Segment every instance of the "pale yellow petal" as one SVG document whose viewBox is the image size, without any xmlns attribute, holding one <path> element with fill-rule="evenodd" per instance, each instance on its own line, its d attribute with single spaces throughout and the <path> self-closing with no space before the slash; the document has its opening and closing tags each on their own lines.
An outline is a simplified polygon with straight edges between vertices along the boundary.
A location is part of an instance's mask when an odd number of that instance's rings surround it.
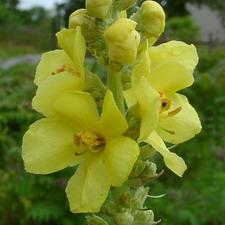
<svg viewBox="0 0 225 225">
<path fill-rule="evenodd" d="M 99 154 L 92 154 L 89 159 L 83 162 L 73 176 L 69 181 L 66 190 L 67 196 L 69 200 L 70 206 L 70 210 L 74 213 L 82 213 L 99 212 L 102 205 L 106 199 L 110 188 L 110 185 L 108 176 L 105 165 L 103 161 L 101 153 Z"/>
<path fill-rule="evenodd" d="M 153 88 L 149 84 L 146 78 L 142 77 L 139 83 L 135 85 L 134 89 L 133 87 L 134 93 L 135 95 L 139 105 L 139 110 L 140 114 L 141 122 L 140 134 L 139 141 L 143 140 L 148 137 L 153 130 L 157 127 L 158 122 L 161 103 L 160 96 L 158 92 Z"/>
<path fill-rule="evenodd" d="M 83 131 L 95 131 L 96 127 L 96 124 L 99 117 L 95 101 L 93 97 L 88 93 L 76 91 L 68 91 L 60 96 L 55 102 L 53 108 L 54 113 L 59 116 L 61 117 L 70 124 L 76 128 L 77 128 Z"/>
<path fill-rule="evenodd" d="M 137 104 L 137 100 L 135 96 L 132 88 L 129 89 L 123 92 L 126 103 L 128 107 L 130 107 L 136 104 Z"/>
<path fill-rule="evenodd" d="M 186 141 L 192 138 L 201 131 L 201 123 L 197 113 L 193 107 L 189 104 L 188 100 L 185 96 L 178 94 L 176 94 L 172 97 L 171 98 L 172 104 L 169 110 L 163 114 L 160 118 L 159 125 L 157 129 L 157 131 L 162 138 L 167 142 L 175 144 L 181 143 Z M 175 109 L 178 107 L 181 107 L 181 111 L 176 114 L 172 116 L 166 116 Z"/>
<path fill-rule="evenodd" d="M 183 42 L 179 41 L 169 41 L 171 42 L 164 43 L 160 45 L 152 47 L 149 52 L 152 64 L 152 68 L 156 67 L 157 66 L 163 62 L 169 61 L 173 61 L 179 63 L 183 65 L 189 70 L 193 72 L 195 68 L 198 63 L 198 54 L 195 46 L 193 45 L 189 45 Z"/>
<path fill-rule="evenodd" d="M 137 143 L 133 140 L 127 137 L 122 136 L 108 141 L 106 147 L 104 151 L 104 157 L 108 173 L 109 173 L 110 179 L 112 186 L 119 186 L 123 184 L 128 178 L 137 159 L 139 154 L 139 148 Z"/>
<path fill-rule="evenodd" d="M 40 63 L 39 63 L 37 67 L 36 72 L 34 83 L 37 85 L 39 85 L 42 81 L 51 76 L 59 75 L 66 70 L 64 70 L 65 67 L 71 69 L 69 70 L 73 70 L 73 66 L 74 67 L 72 62 L 63 50 L 55 50 L 53 51 L 47 52 L 43 54 L 42 54 Z"/>
<path fill-rule="evenodd" d="M 80 26 L 75 29 L 62 29 L 59 33 L 58 31 L 57 36 L 58 42 L 60 46 L 67 54 L 74 64 L 75 67 L 81 74 L 82 77 L 84 73 L 84 69 L 83 67 L 86 51 L 85 39 L 84 38 L 82 34 Z"/>
<path fill-rule="evenodd" d="M 47 78 L 38 86 L 36 94 L 34 98 L 33 97 L 32 105 L 35 110 L 41 113 L 46 116 L 49 116 L 54 114 L 52 110 L 54 103 L 65 91 L 76 90 L 80 91 L 85 88 L 84 87 L 84 83 L 82 79 L 78 78 L 71 74 L 66 72 L 64 72 L 59 75 L 54 76 L 50 76 Z"/>
<path fill-rule="evenodd" d="M 148 47 L 148 41 L 146 41 L 143 46 L 141 52 L 139 56 L 139 58 L 138 62 L 134 68 L 132 74 L 132 83 L 134 84 L 140 80 L 142 76 L 146 76 L 145 77 L 149 76 L 151 69 L 151 64 L 149 56 Z"/>
<path fill-rule="evenodd" d="M 153 131 L 149 137 L 144 141 L 148 143 L 152 146 L 152 147 L 162 155 L 164 159 L 164 161 L 167 167 L 177 175 L 181 177 L 182 177 L 187 167 L 183 159 L 176 154 L 169 151 L 165 144 L 159 135 L 154 131 Z"/>
<path fill-rule="evenodd" d="M 194 80 L 192 72 L 185 67 L 181 64 L 173 62 L 166 62 L 161 64 L 160 64 L 152 70 L 150 75 L 149 77 L 149 81 L 152 86 L 160 92 L 164 93 L 168 95 L 190 86 L 193 84 Z"/>
<path fill-rule="evenodd" d="M 105 95 L 102 112 L 99 122 L 99 132 L 106 138 L 110 138 L 112 137 L 121 135 L 127 130 L 128 126 L 126 119 L 120 111 L 115 102 L 112 92 L 108 90 Z"/>
<path fill-rule="evenodd" d="M 66 124 L 62 121 L 58 119 L 41 119 L 30 126 L 29 130 L 25 134 L 23 138 L 22 149 L 22 156 L 25 166 L 26 171 L 36 174 L 46 174 L 61 170 L 68 166 L 71 166 L 79 163 L 82 157 L 75 156 L 75 152 L 78 150 L 74 143 L 74 129 L 70 126 Z"/>
</svg>

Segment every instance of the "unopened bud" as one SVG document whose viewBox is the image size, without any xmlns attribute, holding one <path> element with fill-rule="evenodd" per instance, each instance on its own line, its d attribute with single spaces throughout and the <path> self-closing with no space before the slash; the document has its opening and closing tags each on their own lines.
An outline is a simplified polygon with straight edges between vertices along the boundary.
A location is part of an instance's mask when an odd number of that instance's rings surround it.
<svg viewBox="0 0 225 225">
<path fill-rule="evenodd" d="M 107 29 L 104 34 L 104 37 L 106 41 L 108 48 L 109 56 L 110 60 L 124 64 L 130 64 L 135 62 L 137 56 L 137 52 L 140 41 L 140 37 L 139 33 L 135 30 L 136 24 L 137 23 L 129 19 L 124 18 L 120 18 Z"/>
<path fill-rule="evenodd" d="M 85 37 L 85 39 L 92 39 L 93 36 L 95 36 L 96 29 L 95 24 L 93 20 L 94 19 L 89 16 L 88 17 L 87 10 L 85 9 L 79 9 L 72 13 L 69 18 L 69 28 L 74 28 L 74 29 L 78 26 L 80 26 L 82 30 L 82 32 Z"/>
<path fill-rule="evenodd" d="M 89 16 L 90 16 L 103 19 L 104 18 L 105 18 L 108 13 L 110 8 L 111 8 L 112 2 L 112 0 L 86 0 L 86 8 Z"/>
<path fill-rule="evenodd" d="M 139 187 L 136 191 L 133 199 L 132 200 L 133 207 L 136 208 L 142 209 L 144 206 L 145 201 L 147 198 L 148 193 L 149 191 L 149 187 L 144 188 L 144 186 L 140 186 L 142 187 Z"/>
<path fill-rule="evenodd" d="M 140 210 L 135 212 L 134 221 L 132 225 L 147 225 L 154 224 L 154 214 L 152 210 Z"/>
<path fill-rule="evenodd" d="M 165 28 L 165 21 L 166 17 L 163 9 L 160 4 L 154 1 L 145 1 L 141 6 L 139 10 L 132 16 L 132 20 L 133 19 L 138 23 L 137 28 L 139 30 L 146 36 L 149 37 L 159 37 L 163 32 Z"/>
<path fill-rule="evenodd" d="M 114 4 L 115 4 L 115 7 L 119 10 L 125 10 L 131 7 L 136 4 L 137 0 L 116 0 Z"/>
<path fill-rule="evenodd" d="M 88 225 L 108 225 L 108 223 L 102 218 L 95 215 L 91 216 L 87 216 L 87 221 Z"/>
<path fill-rule="evenodd" d="M 114 219 L 116 223 L 116 224 L 123 225 L 129 225 L 133 224 L 134 218 L 132 214 L 128 212 L 124 212 L 122 213 L 118 213 L 116 214 Z"/>
</svg>

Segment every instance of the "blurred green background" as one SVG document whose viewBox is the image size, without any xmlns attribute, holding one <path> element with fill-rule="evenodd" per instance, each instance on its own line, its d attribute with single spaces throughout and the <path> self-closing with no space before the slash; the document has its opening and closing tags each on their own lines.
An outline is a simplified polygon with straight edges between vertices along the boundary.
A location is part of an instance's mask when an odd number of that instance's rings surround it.
<svg viewBox="0 0 225 225">
<path fill-rule="evenodd" d="M 0 225 L 77 225 L 86 224 L 82 215 L 73 215 L 69 211 L 64 190 L 66 180 L 71 176 L 73 170 L 69 169 L 47 176 L 37 176 L 28 174 L 24 171 L 21 156 L 21 139 L 30 124 L 41 116 L 31 109 L 31 100 L 35 93 L 35 87 L 33 83 L 35 68 L 41 53 L 56 48 L 55 34 L 61 27 L 66 26 L 68 15 L 85 4 L 82 0 L 63 1 L 59 4 L 55 4 L 51 10 L 41 7 L 32 7 L 28 9 L 21 7 L 19 0 L 0 0 Z M 192 140 L 177 147 L 176 151 L 184 158 L 188 165 L 188 170 L 182 180 L 167 170 L 162 177 L 150 184 L 151 195 L 168 194 L 163 199 L 149 199 L 148 207 L 154 209 L 156 219 L 162 218 L 161 225 L 225 225 L 225 48 L 224 39 L 218 39 L 217 32 L 202 33 L 202 28 L 190 11 L 190 3 L 200 10 L 199 6 L 203 7 L 207 6 L 210 11 L 215 10 L 219 24 L 224 30 L 225 0 L 188 0 L 184 1 L 178 0 L 159 1 L 165 8 L 168 17 L 166 31 L 160 42 L 173 39 L 186 41 L 197 45 L 200 58 L 200 62 L 195 73 L 196 82 L 193 87 L 184 91 L 199 113 L 203 126 L 202 133 Z M 210 25 L 211 19 L 206 16 L 203 20 Z M 164 168 L 163 163 L 159 163 L 159 170 Z M 22 3 L 30 2 L 26 0 Z"/>
</svg>

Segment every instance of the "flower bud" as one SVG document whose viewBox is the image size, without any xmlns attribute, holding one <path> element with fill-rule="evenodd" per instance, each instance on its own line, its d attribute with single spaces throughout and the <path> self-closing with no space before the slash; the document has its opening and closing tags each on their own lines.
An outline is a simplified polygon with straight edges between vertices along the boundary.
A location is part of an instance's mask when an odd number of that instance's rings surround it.
<svg viewBox="0 0 225 225">
<path fill-rule="evenodd" d="M 142 211 L 140 210 L 135 212 L 134 221 L 132 225 L 147 225 L 154 224 L 154 214 L 152 210 L 148 210 Z"/>
<path fill-rule="evenodd" d="M 74 28 L 74 29 L 78 26 L 80 26 L 82 30 L 82 32 L 85 37 L 85 39 L 92 39 L 93 36 L 95 36 L 96 30 L 95 24 L 93 20 L 94 19 L 87 15 L 87 10 L 85 9 L 79 9 L 72 13 L 69 18 L 69 28 Z"/>
<path fill-rule="evenodd" d="M 137 56 L 137 52 L 140 41 L 140 37 L 139 33 L 135 30 L 136 24 L 137 23 L 129 19 L 124 18 L 120 18 L 107 29 L 104 34 L 104 37 L 106 41 L 108 48 L 109 56 L 110 60 L 124 64 L 130 64 L 135 62 Z"/>
<path fill-rule="evenodd" d="M 135 193 L 134 197 L 132 201 L 133 207 L 136 208 L 142 209 L 144 207 L 144 203 L 147 197 L 149 191 L 149 187 L 144 188 L 144 186 L 142 186 L 138 188 Z"/>
<path fill-rule="evenodd" d="M 90 16 L 103 19 L 104 18 L 105 18 L 108 13 L 109 10 L 112 4 L 112 0 L 86 0 L 86 8 L 89 16 Z"/>
<path fill-rule="evenodd" d="M 84 18 L 87 16 L 87 10 L 85 9 L 80 9 L 75 11 L 70 15 L 69 20 L 69 28 L 76 28 L 77 26 L 81 26 L 81 27 L 86 23 L 88 22 L 84 21 L 88 19 Z"/>
<path fill-rule="evenodd" d="M 139 10 L 132 17 L 132 19 L 136 21 L 138 24 L 137 29 L 144 33 L 145 36 L 150 37 L 159 37 L 163 32 L 165 28 L 165 19 L 166 17 L 163 9 L 160 4 L 154 1 L 145 1 L 141 6 Z"/>
<path fill-rule="evenodd" d="M 102 218 L 95 215 L 91 216 L 89 216 L 87 217 L 87 221 L 88 225 L 108 225 L 108 223 Z"/>
<path fill-rule="evenodd" d="M 116 214 L 114 219 L 115 219 L 116 224 L 123 225 L 129 225 L 133 224 L 134 218 L 132 214 L 128 212 L 124 212 L 122 213 L 118 213 Z"/>
<path fill-rule="evenodd" d="M 125 10 L 133 6 L 137 1 L 138 0 L 116 0 L 114 4 L 115 4 L 116 8 L 121 11 L 121 10 Z"/>
</svg>

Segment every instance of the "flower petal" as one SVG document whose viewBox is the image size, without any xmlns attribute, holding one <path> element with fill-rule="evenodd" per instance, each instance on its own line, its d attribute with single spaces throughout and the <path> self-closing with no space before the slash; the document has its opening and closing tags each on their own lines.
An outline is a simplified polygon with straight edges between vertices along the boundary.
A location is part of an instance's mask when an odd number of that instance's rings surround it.
<svg viewBox="0 0 225 225">
<path fill-rule="evenodd" d="M 141 50 L 139 62 L 137 64 L 134 68 L 132 74 L 132 82 L 133 84 L 139 81 L 143 75 L 144 76 L 146 77 L 150 74 L 151 68 L 151 64 L 149 56 L 148 47 L 148 42 L 147 40 L 144 44 L 143 49 Z"/>
<path fill-rule="evenodd" d="M 157 129 L 157 131 L 162 138 L 167 142 L 175 144 L 182 143 L 192 138 L 201 131 L 201 123 L 197 113 L 193 107 L 189 104 L 188 99 L 184 96 L 179 94 L 175 94 L 171 99 L 172 103 L 171 108 L 175 108 L 180 107 L 182 108 L 180 112 L 179 111 L 176 115 L 170 116 L 162 116 L 160 117 L 159 126 Z"/>
<path fill-rule="evenodd" d="M 66 91 L 75 90 L 81 91 L 80 90 L 84 89 L 84 85 L 83 81 L 79 78 L 75 77 L 71 74 L 65 72 L 57 76 L 50 76 L 47 78 L 38 86 L 36 94 L 34 98 L 33 97 L 32 105 L 35 110 L 41 113 L 46 116 L 49 116 L 53 114 L 52 109 L 54 102 L 58 99 L 60 95 Z"/>
<path fill-rule="evenodd" d="M 53 109 L 55 113 L 59 116 L 60 116 L 72 126 L 83 131 L 95 131 L 97 121 L 99 117 L 95 101 L 93 97 L 88 93 L 76 91 L 68 91 L 63 94 L 58 98 L 54 104 Z"/>
<path fill-rule="evenodd" d="M 139 153 L 139 148 L 136 142 L 130 138 L 121 136 L 121 137 L 116 138 L 108 141 L 106 147 L 104 151 L 104 157 L 108 173 L 109 173 L 110 179 L 112 186 L 119 186 L 123 184 L 128 178 L 138 157 Z"/>
<path fill-rule="evenodd" d="M 150 75 L 149 77 L 149 81 L 152 86 L 160 92 L 162 92 L 168 95 L 190 86 L 193 84 L 194 80 L 192 72 L 185 67 L 181 64 L 174 62 L 170 61 L 172 62 L 167 62 L 160 64 L 152 70 Z"/>
<path fill-rule="evenodd" d="M 195 68 L 198 63 L 198 54 L 195 46 L 193 45 L 189 45 L 183 42 L 179 41 L 169 41 L 171 42 L 164 43 L 160 45 L 150 48 L 150 56 L 152 64 L 152 68 L 154 68 L 163 62 L 169 61 L 173 61 L 181 64 L 185 66 L 191 72 L 193 72 Z"/>
<path fill-rule="evenodd" d="M 80 26 L 75 29 L 62 29 L 59 33 L 58 31 L 57 36 L 58 42 L 60 46 L 67 54 L 74 64 L 75 68 L 81 73 L 82 77 L 84 73 L 84 69 L 83 67 L 86 51 L 85 39 L 84 38 L 82 34 Z"/>
<path fill-rule="evenodd" d="M 37 85 L 39 85 L 42 81 L 51 76 L 55 76 L 60 74 L 63 70 L 64 67 L 70 68 L 72 71 L 73 67 L 74 67 L 72 62 L 63 50 L 55 50 L 53 51 L 52 51 L 42 54 L 41 60 L 37 67 L 36 72 L 34 83 Z"/>
<path fill-rule="evenodd" d="M 152 146 L 152 147 L 162 155 L 164 159 L 164 161 L 167 167 L 177 175 L 181 177 L 182 177 L 187 167 L 183 159 L 176 154 L 169 151 L 165 144 L 159 135 L 154 131 L 153 131 L 149 137 L 144 141 L 148 143 Z"/>
<path fill-rule="evenodd" d="M 108 90 L 105 95 L 102 112 L 99 122 L 99 131 L 105 138 L 109 138 L 114 136 L 118 136 L 121 135 L 127 130 L 128 126 L 126 119 L 120 111 L 117 106 L 113 97 L 113 96 L 112 92 Z M 116 121 L 116 126 L 115 124 Z"/>
<path fill-rule="evenodd" d="M 128 107 L 128 108 L 136 104 L 137 104 L 137 100 L 135 96 L 132 88 L 129 89 L 123 92 L 126 103 Z"/>
<path fill-rule="evenodd" d="M 67 196 L 69 200 L 70 206 L 70 210 L 74 213 L 82 213 L 99 212 L 102 205 L 106 199 L 110 188 L 110 185 L 104 162 L 101 153 L 99 154 L 91 154 L 90 158 L 82 163 L 69 181 L 66 190 Z"/>
<path fill-rule="evenodd" d="M 142 77 L 139 83 L 134 86 L 133 89 L 139 105 L 140 110 L 141 124 L 139 141 L 143 140 L 148 137 L 153 130 L 157 127 L 161 102 L 159 93 L 154 89 L 150 85 L 145 77 Z"/>
<path fill-rule="evenodd" d="M 23 139 L 22 150 L 22 157 L 24 161 L 26 171 L 36 174 L 46 174 L 61 170 L 68 166 L 76 165 L 83 158 L 74 155 L 77 150 L 74 141 L 74 129 L 58 119 L 41 119 L 30 126 L 29 130 L 25 134 Z"/>
</svg>

